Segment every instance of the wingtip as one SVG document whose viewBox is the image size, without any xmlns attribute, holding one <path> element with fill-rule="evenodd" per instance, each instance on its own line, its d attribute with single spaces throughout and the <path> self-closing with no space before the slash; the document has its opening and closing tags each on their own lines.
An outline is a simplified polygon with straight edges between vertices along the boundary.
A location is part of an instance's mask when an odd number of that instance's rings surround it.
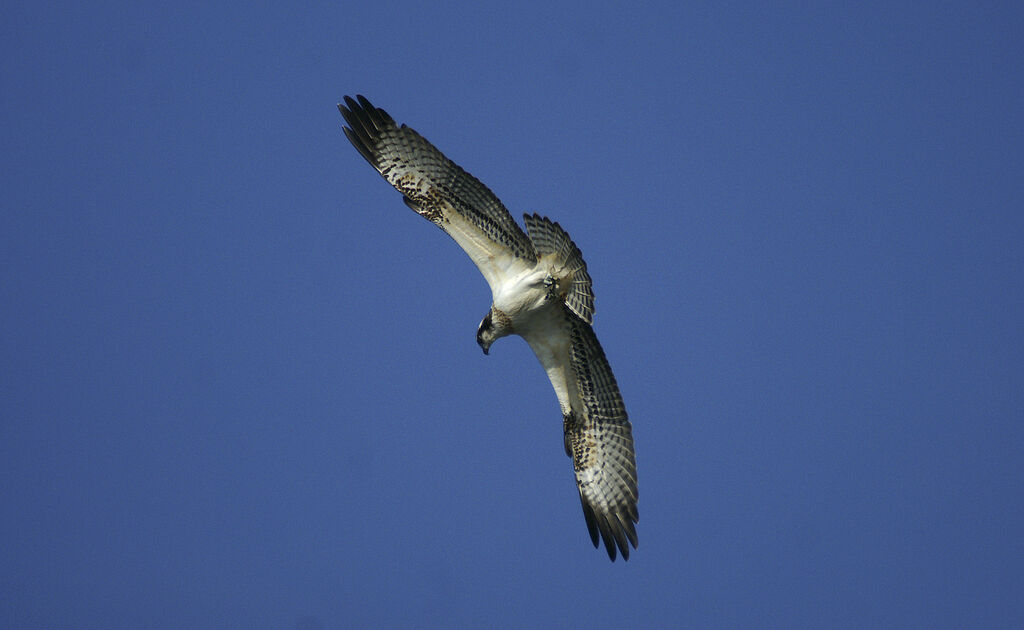
<svg viewBox="0 0 1024 630">
<path fill-rule="evenodd" d="M 616 559 L 616 545 L 615 538 L 606 520 L 603 516 L 599 516 L 599 528 L 602 539 L 609 557 L 613 563 Z"/>
<path fill-rule="evenodd" d="M 606 512 L 598 512 L 587 501 L 580 492 L 581 503 L 590 538 L 595 548 L 600 548 L 603 542 L 607 554 L 613 563 L 619 554 L 625 562 L 629 560 L 630 554 L 630 545 L 635 550 L 638 546 L 638 538 L 635 526 L 636 518 L 632 518 L 636 508 L 630 505 L 627 512 L 617 510 Z"/>
<path fill-rule="evenodd" d="M 586 523 L 590 537 L 595 548 L 599 548 L 599 537 L 598 526 L 596 521 L 596 517 L 593 510 L 586 500 L 581 490 L 579 494 Z"/>
</svg>

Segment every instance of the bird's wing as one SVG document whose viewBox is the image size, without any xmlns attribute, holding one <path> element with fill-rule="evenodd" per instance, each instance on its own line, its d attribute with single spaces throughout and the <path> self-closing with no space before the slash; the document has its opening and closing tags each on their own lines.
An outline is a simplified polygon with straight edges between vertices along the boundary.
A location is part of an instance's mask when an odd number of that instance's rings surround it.
<svg viewBox="0 0 1024 630">
<path fill-rule="evenodd" d="M 563 307 L 564 319 L 558 330 L 537 331 L 524 336 L 547 372 L 563 409 L 565 452 L 572 458 L 578 490 L 591 539 L 596 548 L 603 541 L 610 558 L 615 561 L 617 549 L 625 560 L 629 558 L 629 545 L 637 546 L 638 494 L 636 466 L 631 427 L 617 384 L 602 348 L 591 326 L 574 314 L 567 305 Z"/>
<path fill-rule="evenodd" d="M 572 417 L 565 419 L 566 451 L 572 458 L 583 509 L 593 543 L 597 547 L 599 533 L 613 562 L 616 545 L 625 560 L 629 558 L 627 540 L 636 548 L 637 536 L 634 524 L 638 521 L 637 501 L 638 497 L 636 465 L 631 428 L 617 384 L 604 353 L 590 325 L 572 315 L 566 315 L 570 321 L 570 358 L 582 407 L 572 410 Z"/>
<path fill-rule="evenodd" d="M 355 99 L 345 96 L 345 103 L 337 105 L 348 126 L 343 128 L 346 136 L 367 161 L 393 186 L 402 193 L 407 205 L 448 233 L 472 259 L 493 289 L 501 282 L 510 267 L 518 261 L 535 263 L 537 256 L 533 243 L 516 223 L 499 199 L 482 183 L 449 159 L 418 133 L 405 125 L 398 126 L 392 117 L 360 95 Z"/>
</svg>

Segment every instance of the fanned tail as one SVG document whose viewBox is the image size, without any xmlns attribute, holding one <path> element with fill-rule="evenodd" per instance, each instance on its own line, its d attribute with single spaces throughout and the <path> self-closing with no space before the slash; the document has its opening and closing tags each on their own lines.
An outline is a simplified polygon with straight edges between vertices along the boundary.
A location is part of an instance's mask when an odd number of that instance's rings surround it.
<svg viewBox="0 0 1024 630">
<path fill-rule="evenodd" d="M 588 324 L 593 324 L 594 296 L 592 288 L 592 281 L 587 271 L 586 264 L 579 249 L 559 224 L 537 214 L 526 214 L 524 220 L 528 234 L 539 256 L 552 255 L 554 263 L 557 267 L 558 285 L 564 287 L 564 301 L 571 311 Z"/>
</svg>

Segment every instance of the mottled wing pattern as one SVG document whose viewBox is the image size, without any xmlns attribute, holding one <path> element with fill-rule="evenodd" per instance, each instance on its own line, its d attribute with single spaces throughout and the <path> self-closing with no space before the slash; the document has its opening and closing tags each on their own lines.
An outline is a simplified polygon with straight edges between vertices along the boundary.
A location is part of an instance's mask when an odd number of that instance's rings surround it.
<svg viewBox="0 0 1024 630">
<path fill-rule="evenodd" d="M 559 276 L 568 280 L 568 285 L 564 299 L 565 303 L 576 315 L 589 324 L 593 323 L 594 297 L 591 278 L 588 274 L 586 264 L 579 249 L 559 224 L 537 214 L 524 215 L 524 221 L 529 235 L 539 256 L 553 255 L 556 263 L 560 267 Z"/>
<path fill-rule="evenodd" d="M 590 325 L 568 312 L 570 333 L 570 358 L 584 409 L 574 410 L 564 418 L 566 451 L 572 458 L 584 514 L 593 543 L 598 546 L 598 535 L 603 541 L 610 558 L 614 561 L 617 547 L 625 560 L 629 557 L 629 542 L 636 549 L 637 539 L 635 524 L 638 520 L 637 502 L 638 498 L 637 475 L 631 428 L 618 387 L 604 353 Z"/>
<path fill-rule="evenodd" d="M 345 103 L 337 106 L 349 126 L 344 128 L 345 135 L 367 161 L 393 186 L 401 192 L 410 207 L 445 230 L 463 246 L 465 242 L 456 237 L 446 224 L 450 219 L 449 212 L 456 213 L 479 231 L 482 236 L 510 251 L 515 257 L 534 261 L 536 256 L 533 244 L 497 197 L 482 183 L 446 157 L 428 141 L 406 125 L 398 126 L 392 117 L 360 95 L 356 100 L 346 96 Z"/>
</svg>

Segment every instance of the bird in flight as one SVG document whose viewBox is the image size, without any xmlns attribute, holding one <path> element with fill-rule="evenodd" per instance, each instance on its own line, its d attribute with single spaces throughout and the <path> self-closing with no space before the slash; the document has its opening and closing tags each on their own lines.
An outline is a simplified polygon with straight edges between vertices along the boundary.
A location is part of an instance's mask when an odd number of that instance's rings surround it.
<svg viewBox="0 0 1024 630">
<path fill-rule="evenodd" d="M 354 99 L 347 96 L 338 107 L 346 123 L 344 134 L 361 155 L 401 194 L 407 206 L 442 229 L 469 255 L 491 287 L 493 303 L 477 329 L 476 340 L 486 355 L 498 338 L 515 334 L 525 339 L 548 374 L 562 411 L 566 455 L 571 456 L 585 520 L 595 548 L 602 539 L 612 562 L 618 550 L 628 561 L 630 544 L 637 548 L 637 476 L 631 428 L 615 378 L 592 328 L 594 308 L 592 283 L 580 251 L 559 224 L 537 214 L 524 214 L 525 233 L 490 189 L 445 156 L 426 139 L 359 95 Z"/>
</svg>

